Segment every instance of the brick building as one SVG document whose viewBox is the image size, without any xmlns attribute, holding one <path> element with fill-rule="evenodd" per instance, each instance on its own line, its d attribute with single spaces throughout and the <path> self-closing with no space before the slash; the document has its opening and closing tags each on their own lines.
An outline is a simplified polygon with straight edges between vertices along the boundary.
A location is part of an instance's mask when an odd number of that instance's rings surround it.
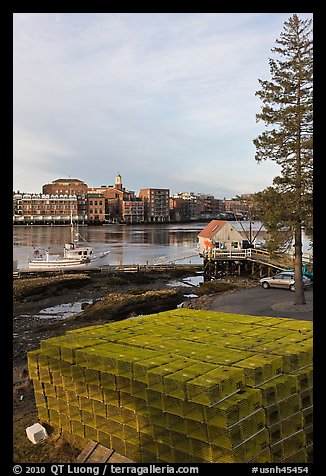
<svg viewBox="0 0 326 476">
<path fill-rule="evenodd" d="M 195 202 L 191 202 L 177 197 L 171 197 L 169 202 L 170 204 L 170 219 L 173 221 L 188 221 L 194 219 L 193 216 L 195 216 Z"/>
<path fill-rule="evenodd" d="M 43 185 L 42 190 L 42 194 L 53 195 L 73 195 L 77 197 L 78 221 L 81 222 L 85 222 L 87 218 L 87 197 L 88 185 L 84 182 L 78 179 L 73 178 L 61 178 L 55 180 L 51 183 Z"/>
<path fill-rule="evenodd" d="M 242 198 L 238 197 L 240 198 L 224 199 L 223 201 L 225 213 L 238 218 L 248 218 L 250 211 L 250 201 L 251 200 Z"/>
<path fill-rule="evenodd" d="M 105 184 L 100 187 L 96 187 L 88 188 L 88 195 L 93 194 L 101 194 L 104 199 L 104 216 L 103 220 L 110 222 L 119 222 L 123 220 L 123 202 L 133 200 L 135 199 L 135 192 L 131 191 L 128 191 L 123 187 L 121 175 L 119 173 L 115 179 L 115 184 L 106 186 Z"/>
<path fill-rule="evenodd" d="M 192 192 L 181 192 L 174 195 L 170 200 L 170 212 L 172 220 L 179 221 L 202 220 L 219 217 L 224 210 L 223 200 L 217 199 L 212 195 L 204 194 L 195 194 Z"/>
<path fill-rule="evenodd" d="M 103 193 L 87 193 L 87 217 L 88 223 L 97 223 L 105 221 L 105 199 Z"/>
<path fill-rule="evenodd" d="M 196 197 L 196 212 L 197 218 L 205 219 L 214 218 L 220 215 L 219 214 L 224 212 L 224 206 L 222 200 L 216 199 L 213 195 L 205 194 L 197 194 Z"/>
<path fill-rule="evenodd" d="M 135 198 L 131 200 L 124 200 L 122 203 L 122 218 L 123 222 L 128 223 L 140 223 L 144 222 L 144 204 L 142 198 Z"/>
<path fill-rule="evenodd" d="M 38 194 L 14 193 L 13 198 L 13 220 L 14 224 L 34 224 L 65 224 L 79 220 L 77 195 Z"/>
<path fill-rule="evenodd" d="M 150 222 L 168 222 L 170 219 L 169 194 L 169 189 L 148 188 L 144 188 L 139 190 L 139 197 L 143 200 L 144 204 L 144 215 L 145 221 Z"/>
<path fill-rule="evenodd" d="M 42 189 L 42 193 L 45 194 L 70 195 L 74 195 L 78 196 L 82 195 L 86 195 L 88 191 L 88 185 L 80 180 L 78 179 L 73 179 L 70 178 L 66 179 L 59 179 L 55 180 L 51 183 L 43 185 Z"/>
</svg>

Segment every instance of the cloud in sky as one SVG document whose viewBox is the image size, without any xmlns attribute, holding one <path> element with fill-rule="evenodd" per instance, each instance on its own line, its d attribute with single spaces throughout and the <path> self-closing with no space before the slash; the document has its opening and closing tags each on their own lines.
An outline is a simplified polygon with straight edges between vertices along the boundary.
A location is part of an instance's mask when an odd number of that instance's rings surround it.
<svg viewBox="0 0 326 476">
<path fill-rule="evenodd" d="M 259 89 L 258 78 L 265 79 L 269 77 L 268 59 L 285 22 L 293 13 L 14 13 L 13 83 L 14 155 L 13 161 L 14 189 L 29 192 L 40 192 L 43 184 L 69 176 L 83 180 L 90 186 L 112 184 L 117 173 L 121 173 L 125 187 L 136 191 L 146 187 L 167 187 L 173 192 L 188 191 L 213 193 L 217 198 L 258 191 L 271 184 L 279 169 L 270 161 L 259 165 L 254 160 L 255 150 L 252 142 L 262 130 L 255 117 L 262 107 L 254 92 Z M 300 18 L 312 18 L 312 14 L 303 13 Z"/>
</svg>

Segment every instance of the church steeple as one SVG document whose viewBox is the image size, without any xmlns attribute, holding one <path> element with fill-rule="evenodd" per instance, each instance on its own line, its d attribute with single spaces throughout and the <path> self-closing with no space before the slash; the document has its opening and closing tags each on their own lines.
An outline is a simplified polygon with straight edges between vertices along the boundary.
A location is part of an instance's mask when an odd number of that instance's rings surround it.
<svg viewBox="0 0 326 476">
<path fill-rule="evenodd" d="M 122 190 L 122 178 L 119 172 L 118 174 L 115 178 L 115 188 L 119 190 Z"/>
</svg>

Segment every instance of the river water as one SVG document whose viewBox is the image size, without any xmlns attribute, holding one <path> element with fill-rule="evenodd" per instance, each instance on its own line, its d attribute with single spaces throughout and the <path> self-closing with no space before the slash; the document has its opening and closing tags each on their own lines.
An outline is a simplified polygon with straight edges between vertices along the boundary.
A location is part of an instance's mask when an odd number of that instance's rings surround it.
<svg viewBox="0 0 326 476">
<path fill-rule="evenodd" d="M 173 259 L 178 263 L 199 263 L 203 262 L 196 252 L 196 239 L 199 232 L 205 227 L 206 223 L 196 223 L 187 224 L 130 225 L 79 226 L 78 230 L 84 239 L 94 247 L 95 253 L 110 250 L 109 254 L 100 261 L 102 265 L 154 264 L 159 259 L 162 263 Z M 14 226 L 13 235 L 13 259 L 18 261 L 18 269 L 26 269 L 28 265 L 28 259 L 33 253 L 33 246 L 43 248 L 50 248 L 50 254 L 62 254 L 63 244 L 72 240 L 70 226 Z"/>
<path fill-rule="evenodd" d="M 164 263 L 173 262 L 181 264 L 201 264 L 202 260 L 196 250 L 197 236 L 209 222 L 195 222 L 184 224 L 129 225 L 79 226 L 79 232 L 85 240 L 94 247 L 95 252 L 110 250 L 109 254 L 101 261 L 102 265 L 154 264 L 158 262 Z M 69 226 L 29 226 L 15 225 L 13 229 L 13 259 L 18 261 L 18 269 L 27 269 L 29 257 L 33 255 L 33 247 L 50 248 L 50 254 L 62 254 L 64 243 L 71 241 L 71 231 Z M 254 222 L 252 228 L 253 232 L 260 230 L 260 222 Z M 244 229 L 249 229 L 249 222 L 241 222 Z M 231 222 L 240 232 L 242 227 L 236 222 Z M 257 239 L 265 238 L 263 230 Z M 308 243 L 305 242 L 304 251 L 308 251 Z"/>
</svg>

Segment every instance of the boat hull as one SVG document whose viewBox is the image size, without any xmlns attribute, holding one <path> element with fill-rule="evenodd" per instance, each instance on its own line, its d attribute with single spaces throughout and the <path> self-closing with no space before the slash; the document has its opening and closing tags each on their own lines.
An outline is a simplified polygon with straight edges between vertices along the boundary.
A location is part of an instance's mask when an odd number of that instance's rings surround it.
<svg viewBox="0 0 326 476">
<path fill-rule="evenodd" d="M 80 260 L 69 260 L 65 261 L 61 260 L 59 261 L 30 261 L 29 264 L 29 269 L 37 269 L 41 270 L 54 269 L 69 269 L 82 268 L 86 267 L 89 263 L 78 261 Z"/>
<path fill-rule="evenodd" d="M 90 266 L 95 266 L 95 267 L 100 265 L 103 258 L 108 255 L 107 251 L 100 256 L 96 257 L 93 259 L 65 259 L 65 258 L 54 260 L 30 260 L 28 265 L 29 269 L 40 270 L 48 270 L 73 269 L 86 268 Z"/>
</svg>

